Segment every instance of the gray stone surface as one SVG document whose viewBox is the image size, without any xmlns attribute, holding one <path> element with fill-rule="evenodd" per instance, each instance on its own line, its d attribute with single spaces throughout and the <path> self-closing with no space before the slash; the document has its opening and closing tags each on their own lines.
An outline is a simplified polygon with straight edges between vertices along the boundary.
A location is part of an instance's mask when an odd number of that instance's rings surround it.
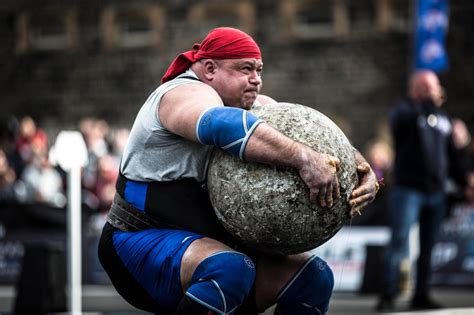
<svg viewBox="0 0 474 315">
<path fill-rule="evenodd" d="M 252 112 L 281 132 L 293 139 L 310 146 L 317 151 L 338 157 L 342 164 L 337 176 L 340 182 L 341 198 L 329 209 L 320 207 L 316 204 L 310 203 L 308 190 L 295 169 L 271 166 L 255 163 L 247 163 L 219 150 L 215 150 L 210 165 L 208 175 L 208 185 L 212 202 L 218 217 L 227 230 L 247 244 L 265 252 L 284 254 L 295 254 L 315 248 L 331 238 L 342 226 L 349 210 L 347 201 L 357 182 L 356 164 L 352 147 L 345 135 L 330 119 L 312 108 L 297 104 L 283 103 L 255 107 Z"/>
</svg>

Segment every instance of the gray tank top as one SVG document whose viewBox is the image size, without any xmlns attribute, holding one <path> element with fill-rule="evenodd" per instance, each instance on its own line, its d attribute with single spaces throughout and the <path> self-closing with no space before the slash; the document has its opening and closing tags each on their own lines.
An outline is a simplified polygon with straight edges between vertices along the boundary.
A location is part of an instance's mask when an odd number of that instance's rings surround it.
<svg viewBox="0 0 474 315">
<path fill-rule="evenodd" d="M 182 84 L 199 83 L 196 76 L 191 69 L 176 78 L 161 85 L 151 94 L 138 113 L 130 133 L 123 155 L 120 168 L 121 173 L 127 178 L 131 180 L 146 182 L 155 181 L 163 182 L 186 178 L 193 178 L 200 182 L 205 181 L 209 160 L 213 147 L 191 141 L 170 132 L 162 124 L 158 116 L 158 109 L 163 95 L 174 88 Z"/>
</svg>

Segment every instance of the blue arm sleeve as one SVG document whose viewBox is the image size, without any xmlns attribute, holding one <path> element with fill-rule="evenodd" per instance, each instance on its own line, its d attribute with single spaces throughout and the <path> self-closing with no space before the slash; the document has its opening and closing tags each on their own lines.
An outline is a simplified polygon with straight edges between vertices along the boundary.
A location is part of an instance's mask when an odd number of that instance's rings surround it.
<svg viewBox="0 0 474 315">
<path fill-rule="evenodd" d="M 243 109 L 230 107 L 212 107 L 201 114 L 196 125 L 196 135 L 199 142 L 205 144 L 216 146 L 238 157 L 243 160 L 244 151 L 249 138 L 255 129 L 262 121 L 255 115 Z"/>
</svg>

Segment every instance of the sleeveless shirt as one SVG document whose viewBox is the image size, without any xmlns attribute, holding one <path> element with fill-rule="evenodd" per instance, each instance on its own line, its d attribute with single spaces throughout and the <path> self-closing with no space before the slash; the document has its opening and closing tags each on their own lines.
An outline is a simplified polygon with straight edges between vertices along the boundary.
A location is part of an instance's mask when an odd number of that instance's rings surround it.
<svg viewBox="0 0 474 315">
<path fill-rule="evenodd" d="M 132 127 L 127 144 L 122 157 L 120 171 L 127 179 L 144 182 L 163 182 L 186 178 L 192 178 L 202 183 L 205 179 L 209 160 L 213 147 L 192 141 L 172 133 L 165 128 L 159 119 L 158 112 L 161 100 L 165 93 L 181 85 L 195 83 L 202 84 L 193 71 L 190 69 L 174 79 L 159 86 L 148 98 L 141 108 Z"/>
</svg>

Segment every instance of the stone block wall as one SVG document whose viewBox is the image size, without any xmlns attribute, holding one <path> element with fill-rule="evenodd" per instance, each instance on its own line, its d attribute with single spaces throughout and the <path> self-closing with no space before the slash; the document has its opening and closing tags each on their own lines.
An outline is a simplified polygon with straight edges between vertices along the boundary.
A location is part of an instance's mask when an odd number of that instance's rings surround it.
<svg viewBox="0 0 474 315">
<path fill-rule="evenodd" d="M 261 1 L 239 0 L 222 2 L 217 0 L 190 1 L 62 1 L 56 0 L 40 1 L 24 0 L 20 1 L 5 1 L 0 7 L 0 34 L 2 38 L 0 45 L 0 98 L 2 115 L 33 115 L 41 125 L 50 130 L 76 127 L 80 117 L 93 116 L 107 119 L 112 126 L 131 126 L 135 114 L 148 95 L 158 84 L 166 68 L 178 52 L 190 49 L 193 43 L 201 40 L 210 29 L 217 26 L 231 26 L 240 28 L 252 34 L 261 45 L 264 61 L 264 87 L 262 92 L 282 101 L 299 103 L 311 106 L 333 118 L 359 147 L 378 135 L 384 127 L 389 107 L 405 92 L 406 79 L 410 70 L 412 42 L 411 23 L 412 1 L 381 0 L 347 1 L 341 0 Z M 464 0 L 452 4 L 448 49 L 451 61 L 451 69 L 441 76 L 449 97 L 446 109 L 454 115 L 461 116 L 470 124 L 474 124 L 474 111 L 471 105 L 474 93 L 473 48 L 472 34 L 474 26 L 471 18 L 474 12 L 472 1 Z"/>
</svg>

